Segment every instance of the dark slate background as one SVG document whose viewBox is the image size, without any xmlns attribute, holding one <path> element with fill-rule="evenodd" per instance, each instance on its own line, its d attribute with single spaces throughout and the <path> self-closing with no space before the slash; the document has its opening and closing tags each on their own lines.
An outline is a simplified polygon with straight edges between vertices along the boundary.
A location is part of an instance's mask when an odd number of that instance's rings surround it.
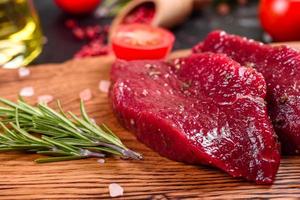
<svg viewBox="0 0 300 200">
<path fill-rule="evenodd" d="M 229 15 L 223 16 L 218 15 L 212 7 L 208 7 L 200 11 L 194 12 L 186 22 L 172 29 L 176 36 L 176 40 L 174 49 L 189 48 L 205 37 L 207 33 L 215 29 L 222 29 L 229 32 L 252 38 L 258 40 L 262 40 L 263 32 L 257 18 L 257 3 L 253 2 L 244 6 L 236 6 Z M 43 32 L 47 40 L 42 53 L 32 64 L 39 64 L 52 62 L 61 62 L 73 57 L 74 53 L 79 50 L 84 43 L 77 40 L 73 37 L 70 31 L 64 25 L 65 20 L 71 17 L 65 14 L 55 6 L 53 0 L 34 0 L 34 3 L 39 15 Z M 108 18 L 97 18 L 92 15 L 79 18 L 78 19 L 81 25 L 109 24 L 112 20 Z"/>
</svg>

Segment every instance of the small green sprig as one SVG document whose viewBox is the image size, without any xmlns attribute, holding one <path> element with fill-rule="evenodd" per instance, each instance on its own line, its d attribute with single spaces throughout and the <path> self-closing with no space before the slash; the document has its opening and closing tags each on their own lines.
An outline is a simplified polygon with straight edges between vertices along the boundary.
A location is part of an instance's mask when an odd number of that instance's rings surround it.
<svg viewBox="0 0 300 200">
<path fill-rule="evenodd" d="M 99 12 L 101 17 L 105 16 L 110 17 L 117 15 L 122 8 L 128 3 L 132 0 L 104 0 L 101 4 L 101 5 L 98 12 Z"/>
<path fill-rule="evenodd" d="M 76 116 L 73 112 L 64 112 L 59 101 L 57 101 L 58 112 L 49 107 L 45 104 L 37 104 L 37 106 L 30 105 L 20 98 L 16 103 L 0 97 L 0 102 L 5 106 L 0 106 L 0 126 L 2 133 L 0 133 L 0 151 L 26 151 L 49 156 L 45 158 L 40 158 L 34 161 L 39 163 L 52 162 L 97 157 L 101 158 L 109 154 L 113 154 L 118 155 L 124 158 L 137 159 L 143 158 L 139 153 L 133 151 L 127 148 L 115 134 L 104 124 L 98 125 L 90 119 L 86 111 L 82 100 L 80 104 L 81 117 Z"/>
</svg>

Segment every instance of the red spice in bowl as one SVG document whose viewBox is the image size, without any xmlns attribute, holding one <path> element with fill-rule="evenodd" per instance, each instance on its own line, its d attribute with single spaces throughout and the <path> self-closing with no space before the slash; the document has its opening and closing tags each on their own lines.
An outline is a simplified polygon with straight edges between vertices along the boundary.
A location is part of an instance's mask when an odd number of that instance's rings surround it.
<svg viewBox="0 0 300 200">
<path fill-rule="evenodd" d="M 154 17 L 155 13 L 155 7 L 154 3 L 150 2 L 147 2 L 143 4 L 138 6 L 131 11 L 124 19 L 122 23 L 122 24 L 126 24 L 141 23 L 150 24 Z"/>
</svg>

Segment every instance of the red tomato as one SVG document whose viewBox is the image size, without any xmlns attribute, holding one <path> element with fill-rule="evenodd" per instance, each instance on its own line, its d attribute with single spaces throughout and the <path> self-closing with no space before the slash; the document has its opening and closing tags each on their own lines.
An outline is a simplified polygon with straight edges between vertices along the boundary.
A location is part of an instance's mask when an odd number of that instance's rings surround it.
<svg viewBox="0 0 300 200">
<path fill-rule="evenodd" d="M 171 50 L 173 46 L 175 39 L 174 35 L 170 32 L 164 29 L 144 24 L 130 24 L 126 25 L 120 25 L 116 31 L 112 38 L 112 47 L 115 54 L 118 58 L 126 60 L 147 59 L 162 59 L 166 57 Z"/>
<path fill-rule="evenodd" d="M 100 0 L 55 0 L 55 3 L 64 11 L 68 13 L 75 14 L 86 14 L 93 11 L 99 4 L 100 2 Z"/>
<path fill-rule="evenodd" d="M 274 40 L 279 41 L 285 41 L 300 40 L 300 0 L 261 0 L 260 4 L 259 13 L 261 23 L 266 32 L 270 34 Z"/>
</svg>

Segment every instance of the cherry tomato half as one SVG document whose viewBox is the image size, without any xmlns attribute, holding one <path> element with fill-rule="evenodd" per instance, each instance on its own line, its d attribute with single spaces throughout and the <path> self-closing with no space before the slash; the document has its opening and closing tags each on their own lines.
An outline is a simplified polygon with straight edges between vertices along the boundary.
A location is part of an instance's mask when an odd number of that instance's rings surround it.
<svg viewBox="0 0 300 200">
<path fill-rule="evenodd" d="M 112 38 L 112 48 L 117 58 L 126 60 L 147 59 L 162 59 L 166 57 L 172 49 L 175 39 L 174 35 L 170 32 L 164 29 L 144 24 L 131 24 L 127 25 L 120 25 L 115 32 Z"/>
<path fill-rule="evenodd" d="M 96 9 L 96 8 L 99 4 L 102 1 L 98 0 L 55 0 L 55 2 L 57 5 L 59 7 L 64 11 L 71 14 L 87 14 L 91 12 Z"/>
<path fill-rule="evenodd" d="M 261 23 L 266 32 L 270 34 L 274 40 L 279 41 L 285 41 L 300 40 L 300 0 L 261 0 L 260 4 L 259 13 Z"/>
</svg>

